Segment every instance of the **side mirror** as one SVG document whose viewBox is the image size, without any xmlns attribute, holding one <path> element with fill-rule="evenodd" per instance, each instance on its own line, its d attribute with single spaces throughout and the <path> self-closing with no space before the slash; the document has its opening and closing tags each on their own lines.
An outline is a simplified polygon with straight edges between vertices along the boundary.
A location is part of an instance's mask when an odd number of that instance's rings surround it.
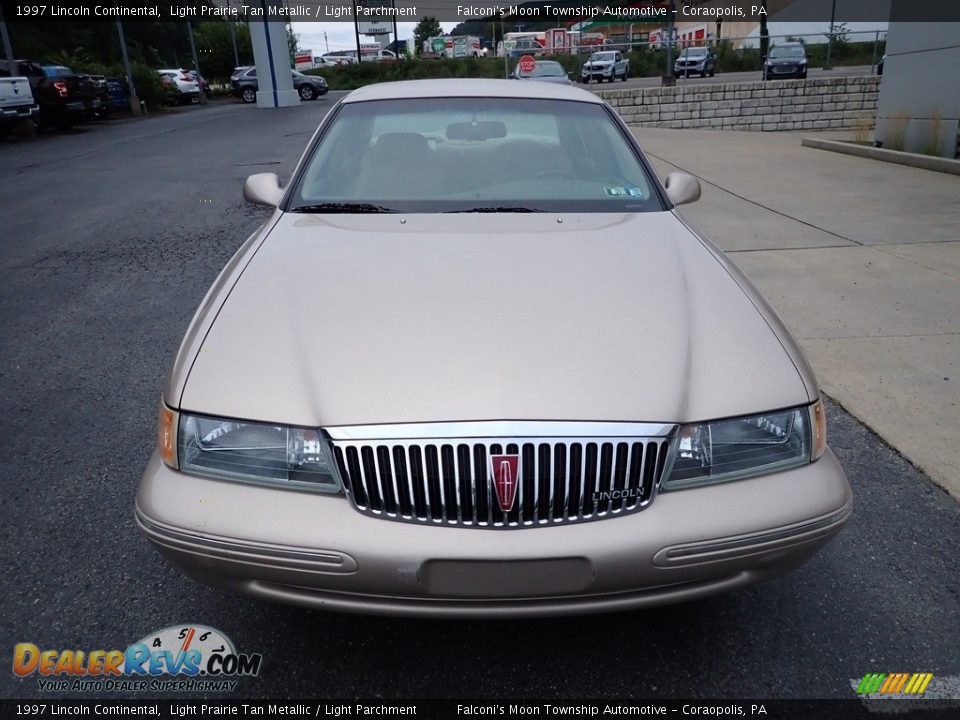
<svg viewBox="0 0 960 720">
<path fill-rule="evenodd" d="M 767 59 L 767 55 L 763 55 L 761 59 L 764 63 Z"/>
<path fill-rule="evenodd" d="M 280 186 L 278 176 L 274 173 L 261 173 L 248 176 L 243 189 L 243 196 L 245 200 L 251 203 L 274 207 L 278 205 L 283 196 L 283 191 Z"/>
<path fill-rule="evenodd" d="M 701 193 L 701 188 L 698 180 L 694 177 L 686 173 L 678 172 L 669 174 L 664 183 L 669 198 L 674 205 L 679 205 L 691 203 L 700 199 Z"/>
</svg>

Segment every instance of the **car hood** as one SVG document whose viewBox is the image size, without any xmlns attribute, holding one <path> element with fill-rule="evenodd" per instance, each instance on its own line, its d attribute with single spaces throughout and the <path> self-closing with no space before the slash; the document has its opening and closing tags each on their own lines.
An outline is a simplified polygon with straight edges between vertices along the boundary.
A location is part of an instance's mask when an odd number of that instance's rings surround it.
<svg viewBox="0 0 960 720">
<path fill-rule="evenodd" d="M 262 243 L 245 251 L 252 257 L 221 305 L 208 302 L 193 323 L 212 322 L 194 358 L 178 358 L 178 366 L 190 369 L 180 397 L 180 409 L 206 414 L 308 426 L 497 419 L 684 422 L 758 412 L 807 402 L 810 398 L 801 375 L 781 341 L 793 343 L 758 307 L 766 308 L 742 277 L 670 212 L 628 214 L 530 215 L 281 215 Z M 167 395 L 175 398 L 177 377 Z M 194 327 L 187 336 L 204 337 Z"/>
</svg>

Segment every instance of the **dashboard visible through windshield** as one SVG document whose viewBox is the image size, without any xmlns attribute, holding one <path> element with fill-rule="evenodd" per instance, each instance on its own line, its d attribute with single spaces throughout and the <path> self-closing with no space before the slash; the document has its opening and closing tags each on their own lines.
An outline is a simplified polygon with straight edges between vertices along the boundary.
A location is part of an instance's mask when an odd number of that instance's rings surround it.
<svg viewBox="0 0 960 720">
<path fill-rule="evenodd" d="M 295 212 L 631 212 L 657 211 L 665 209 L 645 167 L 616 122 L 601 104 L 558 100 L 471 97 L 467 98 L 422 98 L 346 103 L 340 108 L 313 149 L 286 209 Z"/>
</svg>

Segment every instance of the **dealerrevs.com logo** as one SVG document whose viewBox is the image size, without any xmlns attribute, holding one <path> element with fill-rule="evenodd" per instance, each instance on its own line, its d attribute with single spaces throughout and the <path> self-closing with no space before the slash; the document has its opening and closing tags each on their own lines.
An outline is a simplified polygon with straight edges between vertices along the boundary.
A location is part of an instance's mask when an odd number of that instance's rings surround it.
<svg viewBox="0 0 960 720">
<path fill-rule="evenodd" d="M 14 649 L 13 673 L 21 678 L 36 677 L 40 691 L 66 692 L 87 691 L 107 692 L 114 691 L 209 691 L 222 692 L 235 690 L 241 677 L 258 676 L 262 661 L 261 654 L 238 653 L 232 641 L 224 634 L 216 629 L 199 625 L 172 626 L 151 634 L 121 650 L 42 649 L 35 644 L 27 642 L 17 644 Z"/>
</svg>

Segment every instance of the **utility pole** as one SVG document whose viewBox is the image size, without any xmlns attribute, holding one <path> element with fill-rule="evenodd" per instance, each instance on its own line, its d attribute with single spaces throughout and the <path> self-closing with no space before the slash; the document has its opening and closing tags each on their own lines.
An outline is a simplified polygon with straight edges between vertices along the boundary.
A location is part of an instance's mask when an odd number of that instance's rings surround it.
<svg viewBox="0 0 960 720">
<path fill-rule="evenodd" d="M 200 92 L 199 95 L 199 103 L 206 104 L 207 100 L 204 90 L 200 81 L 200 73 L 192 28 L 192 22 L 188 20 L 187 23 L 190 45 L 193 61 L 193 67 L 196 78 L 195 78 Z"/>
<path fill-rule="evenodd" d="M 230 32 L 231 39 L 235 60 L 235 68 L 240 66 L 238 51 L 235 34 L 235 29 L 233 20 L 227 20 Z"/>
<path fill-rule="evenodd" d="M 326 31 L 324 31 L 324 39 L 326 51 L 327 55 L 330 51 L 329 50 L 329 45 Z"/>
<path fill-rule="evenodd" d="M 577 79 L 582 82 L 582 67 L 583 63 L 582 52 L 582 32 L 584 19 L 581 18 L 578 28 L 577 55 L 578 62 Z"/>
<path fill-rule="evenodd" d="M 401 54 L 400 51 L 398 33 L 396 17 L 396 4 L 395 0 L 392 0 L 392 7 L 394 11 L 392 17 L 393 23 L 394 45 L 394 51 L 397 59 L 400 59 Z"/>
<path fill-rule="evenodd" d="M 357 0 L 354 0 L 354 22 L 356 45 L 356 59 L 358 64 L 362 61 L 360 37 L 359 32 L 359 12 Z"/>
<path fill-rule="evenodd" d="M 831 60 L 835 18 L 836 4 L 836 0 L 832 0 L 830 26 L 829 30 L 827 54 L 825 63 L 822 70 L 831 70 L 832 68 Z"/>
<path fill-rule="evenodd" d="M 504 52 L 503 50 L 504 68 L 504 79 L 508 79 L 509 75 L 508 60 L 508 55 L 506 45 L 505 31 L 501 20 L 501 40 L 503 44 Z"/>
<path fill-rule="evenodd" d="M 675 86 L 676 80 L 673 74 L 673 42 L 675 15 L 675 0 L 671 0 L 670 4 L 667 34 L 667 55 L 666 59 L 667 65 L 666 71 L 662 77 L 662 85 L 670 87 Z"/>
<path fill-rule="evenodd" d="M 130 66 L 125 38 L 121 21 L 117 21 L 117 28 L 128 89 L 129 95 L 129 104 L 131 112 L 134 116 L 139 116 L 141 113 L 140 101 L 137 97 Z"/>
</svg>

